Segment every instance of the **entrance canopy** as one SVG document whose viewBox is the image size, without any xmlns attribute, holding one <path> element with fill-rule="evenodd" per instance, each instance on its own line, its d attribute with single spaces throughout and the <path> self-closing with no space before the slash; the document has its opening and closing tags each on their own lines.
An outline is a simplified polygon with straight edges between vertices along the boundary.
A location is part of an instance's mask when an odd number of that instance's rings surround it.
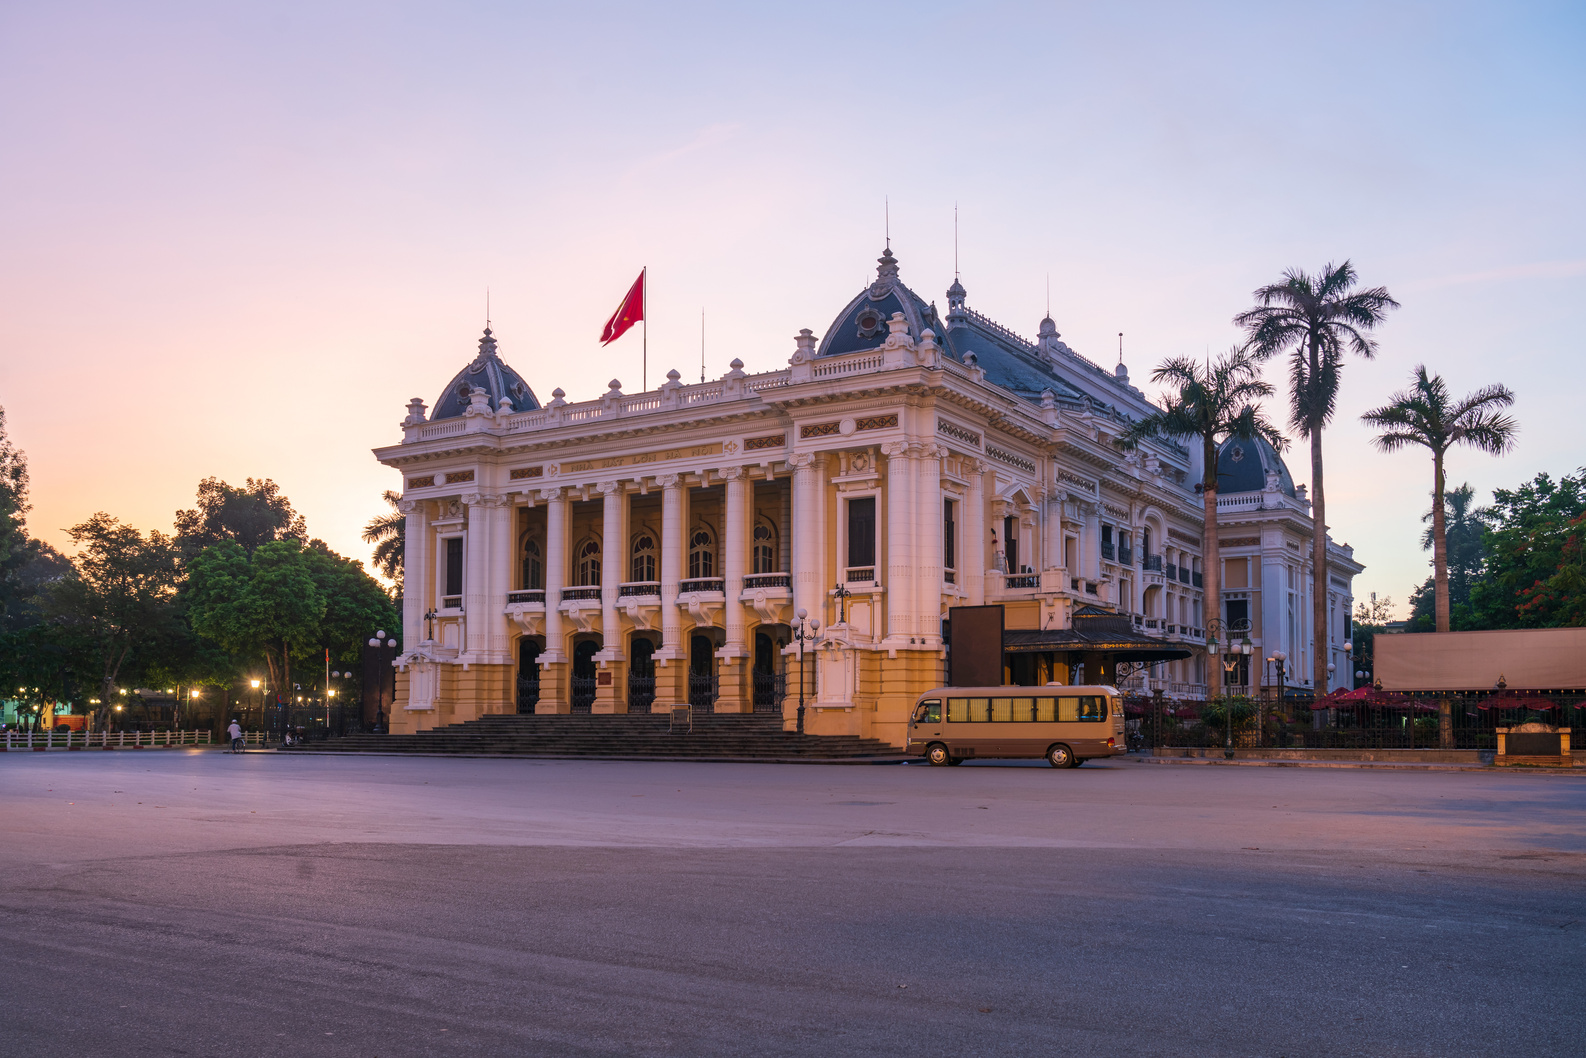
<svg viewBox="0 0 1586 1058">
<path fill-rule="evenodd" d="M 1185 646 L 1171 643 L 1135 631 L 1128 616 L 1087 607 L 1074 613 L 1072 628 L 1060 630 L 1005 630 L 1003 637 L 1003 648 L 1006 653 L 1075 653 L 1108 655 L 1114 661 L 1145 663 L 1181 660 L 1193 656 L 1193 651 Z"/>
</svg>

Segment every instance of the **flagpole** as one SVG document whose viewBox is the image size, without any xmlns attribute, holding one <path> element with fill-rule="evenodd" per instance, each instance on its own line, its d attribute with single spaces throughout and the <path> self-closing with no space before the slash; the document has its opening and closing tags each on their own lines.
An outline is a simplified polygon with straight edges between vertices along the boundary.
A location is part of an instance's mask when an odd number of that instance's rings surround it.
<svg viewBox="0 0 1586 1058">
<path fill-rule="evenodd" d="M 647 338 L 648 316 L 648 294 L 647 265 L 640 270 L 643 278 L 642 291 L 642 314 L 644 326 L 643 337 L 641 392 L 647 391 Z"/>
</svg>

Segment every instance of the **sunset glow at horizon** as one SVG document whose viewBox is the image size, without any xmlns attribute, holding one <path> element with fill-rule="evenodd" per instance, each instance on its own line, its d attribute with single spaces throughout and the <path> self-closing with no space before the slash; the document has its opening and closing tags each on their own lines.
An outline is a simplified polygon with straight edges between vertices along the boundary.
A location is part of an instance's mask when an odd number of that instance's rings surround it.
<svg viewBox="0 0 1586 1058">
<path fill-rule="evenodd" d="M 1155 397 L 1150 370 L 1168 356 L 1219 354 L 1240 338 L 1230 319 L 1284 271 L 1352 259 L 1365 286 L 1385 285 L 1403 305 L 1382 328 L 1376 361 L 1349 360 L 1326 450 L 1330 531 L 1368 567 L 1354 587 L 1405 602 L 1430 569 L 1419 543 L 1432 480 L 1425 452 L 1379 455 L 1358 416 L 1405 386 L 1416 363 L 1443 374 L 1456 396 L 1501 381 L 1517 392 L 1518 447 L 1502 459 L 1455 449 L 1448 481 L 1490 491 L 1586 465 L 1573 405 L 1584 383 L 1586 81 L 1582 9 L 1559 4 L 1341 5 L 1320 25 L 1305 10 L 1243 5 L 807 5 L 794 9 L 466 4 L 426 8 L 337 2 L 216 9 L 205 5 L 16 4 L 0 14 L 0 397 L 11 439 L 30 459 L 33 535 L 66 551 L 65 529 L 99 511 L 166 533 L 203 478 L 271 478 L 332 549 L 368 562 L 360 531 L 402 481 L 370 452 L 396 442 L 411 397 L 430 404 L 476 351 L 488 297 L 500 354 L 546 403 L 557 386 L 574 402 L 641 388 L 639 328 L 602 349 L 600 328 L 648 266 L 648 383 L 720 377 L 735 357 L 752 373 L 785 367 L 800 327 L 820 334 L 874 272 L 887 221 L 904 283 L 940 305 L 957 263 L 971 308 L 1028 337 L 1050 304 L 1064 342 L 1105 368 L 1122 352 L 1136 386 Z M 1310 480 L 1308 447 L 1292 430 L 1287 461 L 1297 483 Z M 1273 419 L 1287 423 L 1285 362 L 1272 362 Z"/>
</svg>

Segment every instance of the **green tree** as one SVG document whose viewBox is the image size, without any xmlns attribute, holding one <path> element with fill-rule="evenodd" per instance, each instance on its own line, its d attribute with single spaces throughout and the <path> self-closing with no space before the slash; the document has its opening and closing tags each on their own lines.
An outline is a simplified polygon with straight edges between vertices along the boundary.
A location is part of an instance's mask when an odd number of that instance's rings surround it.
<svg viewBox="0 0 1586 1058">
<path fill-rule="evenodd" d="M 1369 602 L 1357 601 L 1351 629 L 1352 662 L 1357 670 L 1371 674 L 1375 672 L 1374 655 L 1374 639 L 1376 635 L 1382 633 L 1392 619 L 1394 605 L 1390 596 L 1385 596 L 1379 600 L 1376 593 L 1372 593 Z"/>
<path fill-rule="evenodd" d="M 1455 401 L 1441 375 L 1429 374 L 1424 364 L 1415 366 L 1410 387 L 1393 395 L 1388 404 L 1364 413 L 1361 420 L 1380 431 L 1373 441 L 1379 450 L 1389 454 L 1414 445 L 1426 448 L 1432 454 L 1433 476 L 1431 512 L 1435 594 L 1435 623 L 1437 632 L 1450 631 L 1449 568 L 1446 529 L 1446 458 L 1448 450 L 1459 443 L 1498 456 L 1511 449 L 1519 427 L 1515 420 L 1497 409 L 1511 407 L 1515 395 L 1502 384 L 1489 385 Z"/>
<path fill-rule="evenodd" d="M 1378 347 L 1370 334 L 1398 304 L 1383 287 L 1356 290 L 1357 275 L 1349 260 L 1340 265 L 1327 264 L 1315 277 L 1295 268 L 1284 272 L 1282 282 L 1258 288 L 1253 295 L 1256 306 L 1235 316 L 1234 322 L 1245 329 L 1258 356 L 1264 357 L 1290 351 L 1290 423 L 1311 445 L 1312 563 L 1317 590 L 1313 592 L 1313 629 L 1327 629 L 1327 540 L 1322 435 L 1335 410 L 1344 356 L 1348 351 L 1370 360 Z M 1313 687 L 1325 689 L 1327 656 L 1319 638 L 1313 654 Z"/>
<path fill-rule="evenodd" d="M 100 723 L 105 721 L 116 695 L 117 682 L 134 651 L 157 640 L 167 629 L 179 577 L 177 550 L 171 538 L 154 530 L 146 535 L 103 512 L 66 531 L 79 550 L 71 560 L 72 572 L 49 587 L 44 611 L 93 658 L 100 691 Z"/>
<path fill-rule="evenodd" d="M 1129 449 L 1149 438 L 1195 438 L 1202 446 L 1204 475 L 1200 486 L 1203 502 L 1204 591 L 1208 604 L 1208 619 L 1216 617 L 1220 595 L 1220 556 L 1217 530 L 1218 452 L 1220 441 L 1231 436 L 1246 438 L 1260 436 L 1280 450 L 1287 441 L 1266 418 L 1257 403 L 1273 393 L 1272 386 L 1260 378 L 1256 358 L 1245 348 L 1235 347 L 1215 361 L 1204 364 L 1191 357 L 1170 358 L 1153 371 L 1152 381 L 1177 388 L 1164 398 L 1162 409 L 1134 422 L 1118 444 Z M 1221 693 L 1222 670 L 1219 664 L 1207 665 L 1208 697 L 1215 698 Z"/>
<path fill-rule="evenodd" d="M 291 686 L 291 655 L 313 649 L 328 604 L 315 580 L 305 548 L 296 540 L 286 539 L 261 544 L 251 555 L 238 543 L 228 539 L 204 549 L 188 563 L 188 591 L 191 625 L 199 635 L 213 640 L 235 655 L 264 658 L 271 686 L 277 694 L 284 694 Z"/>
<path fill-rule="evenodd" d="M 397 585 L 399 596 L 402 587 L 406 516 L 400 510 L 401 495 L 393 490 L 386 490 L 381 496 L 391 509 L 374 517 L 365 526 L 362 535 L 364 541 L 375 545 L 372 557 L 374 568 Z"/>
<path fill-rule="evenodd" d="M 326 601 L 326 609 L 316 634 L 316 642 L 321 648 L 329 650 L 333 659 L 348 667 L 362 659 L 362 647 L 375 630 L 395 628 L 399 622 L 399 615 L 387 590 L 364 569 L 362 563 L 333 553 L 322 541 L 313 540 L 307 550 L 310 572 L 318 589 Z"/>
<path fill-rule="evenodd" d="M 1572 519 L 1562 545 L 1559 568 L 1549 577 L 1525 590 L 1519 610 L 1523 615 L 1540 617 L 1549 626 L 1586 626 L 1586 512 Z"/>
<path fill-rule="evenodd" d="M 1586 513 L 1586 467 L 1572 475 L 1566 475 L 1555 481 L 1545 472 L 1514 490 L 1495 489 L 1493 503 L 1485 509 L 1485 560 L 1481 577 L 1474 583 L 1471 594 L 1471 623 L 1474 628 L 1558 627 L 1577 623 L 1569 600 L 1561 595 L 1577 574 L 1570 563 L 1579 551 L 1566 550 L 1573 536 L 1578 542 L 1582 515 Z"/>
<path fill-rule="evenodd" d="M 1470 599 L 1472 587 L 1481 572 L 1485 553 L 1483 511 L 1474 507 L 1475 491 L 1468 483 L 1447 492 L 1445 499 L 1446 546 L 1448 558 L 1450 625 L 1455 631 L 1471 628 Z M 1413 632 L 1429 632 L 1435 630 L 1435 577 L 1429 574 L 1425 581 L 1411 593 L 1411 612 L 1406 630 Z M 1428 526 L 1422 533 L 1421 546 L 1426 552 L 1433 549 L 1432 514 L 1430 509 L 1421 518 Z"/>
<path fill-rule="evenodd" d="M 176 538 L 186 556 L 192 557 L 205 548 L 224 541 L 236 542 L 250 556 L 262 545 L 277 540 L 307 541 L 305 522 L 272 480 L 248 478 L 244 487 L 235 487 L 210 476 L 199 483 L 195 508 L 176 512 Z"/>
</svg>

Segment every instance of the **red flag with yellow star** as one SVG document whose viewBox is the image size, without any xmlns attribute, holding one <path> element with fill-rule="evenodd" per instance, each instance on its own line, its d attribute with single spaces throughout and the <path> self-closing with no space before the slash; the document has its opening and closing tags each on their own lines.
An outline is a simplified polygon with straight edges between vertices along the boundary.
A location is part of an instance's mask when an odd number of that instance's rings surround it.
<svg viewBox="0 0 1586 1058">
<path fill-rule="evenodd" d="M 635 323 L 645 319 L 645 283 L 647 269 L 642 269 L 640 274 L 625 296 L 619 307 L 606 323 L 601 336 L 602 345 L 611 343 L 623 334 Z"/>
</svg>

